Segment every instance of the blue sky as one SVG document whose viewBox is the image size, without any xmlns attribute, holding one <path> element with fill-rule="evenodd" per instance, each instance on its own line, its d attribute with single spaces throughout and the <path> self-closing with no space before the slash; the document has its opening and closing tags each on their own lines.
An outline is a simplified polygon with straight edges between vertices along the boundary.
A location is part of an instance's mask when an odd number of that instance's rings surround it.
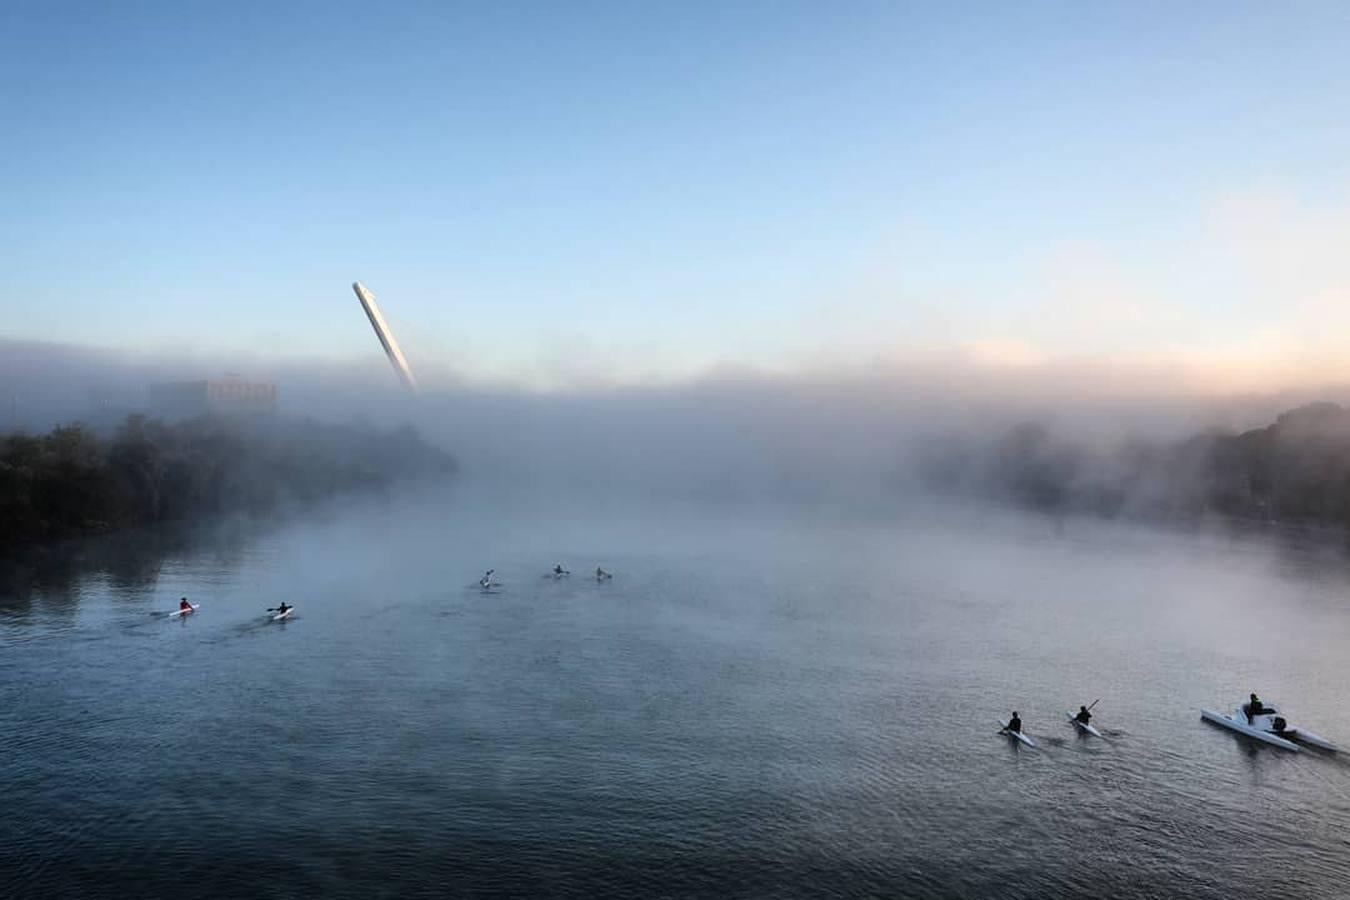
<svg viewBox="0 0 1350 900">
<path fill-rule="evenodd" d="M 340 359 L 379 353 L 347 285 L 358 277 L 377 293 L 415 368 L 444 367 L 475 378 L 522 384 L 679 379 L 725 364 L 788 371 L 949 354 L 1023 363 L 1066 355 L 1130 359 L 1192 355 L 1225 361 L 1341 353 L 1326 333 L 1350 322 L 1335 304 L 1350 282 L 1346 238 L 1330 236 L 1350 221 L 1350 6 L 1343 4 L 1115 4 L 687 3 L 654 4 L 18 3 L 0 5 L 0 226 L 6 287 L 4 336 L 130 349 Z"/>
</svg>

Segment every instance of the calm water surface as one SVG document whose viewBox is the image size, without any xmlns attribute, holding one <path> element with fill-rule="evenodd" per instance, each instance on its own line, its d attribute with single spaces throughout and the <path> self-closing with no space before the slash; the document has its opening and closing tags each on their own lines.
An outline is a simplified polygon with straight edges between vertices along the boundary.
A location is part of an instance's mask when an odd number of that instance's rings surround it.
<svg viewBox="0 0 1350 900">
<path fill-rule="evenodd" d="M 864 896 L 965 897 L 1350 897 L 1350 764 L 1336 756 L 1254 746 L 1198 719 L 1200 706 L 1228 707 L 1255 689 L 1295 722 L 1350 745 L 1350 565 L 1340 549 L 1286 538 L 1189 535 L 970 512 L 869 519 L 828 510 L 665 507 L 563 498 L 526 503 L 456 492 L 338 512 L 268 532 L 201 541 L 189 548 L 101 550 L 103 562 L 11 569 L 0 605 L 0 897 Z M 1063 713 L 1095 698 L 1106 740 L 1077 739 Z M 1041 749 L 1018 749 L 995 731 L 1014 707 Z M 263 611 L 284 599 L 298 608 L 291 622 L 271 625 Z M 164 617 L 184 593 L 202 605 L 187 621 Z M 492 565 L 503 586 L 485 594 L 474 583 Z M 561 581 L 540 576 L 557 560 L 577 573 Z M 616 575 L 604 584 L 583 575 L 600 563 Z"/>
</svg>

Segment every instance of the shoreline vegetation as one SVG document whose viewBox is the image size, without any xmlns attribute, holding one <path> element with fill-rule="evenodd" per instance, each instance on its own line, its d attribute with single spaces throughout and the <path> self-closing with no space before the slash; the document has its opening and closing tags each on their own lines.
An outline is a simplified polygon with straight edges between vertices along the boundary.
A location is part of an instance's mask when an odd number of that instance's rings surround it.
<svg viewBox="0 0 1350 900">
<path fill-rule="evenodd" d="M 339 494 L 388 488 L 398 481 L 454 474 L 458 466 L 452 456 L 428 443 L 410 426 L 388 432 L 366 427 L 269 417 L 247 419 L 204 417 L 171 423 L 133 414 L 109 434 L 79 424 L 59 426 L 44 434 L 11 433 L 0 437 L 0 553 L 38 544 L 230 514 L 267 517 L 289 507 L 306 507 Z"/>
<path fill-rule="evenodd" d="M 1211 430 L 1174 442 L 1131 441 L 1104 448 L 1058 435 L 1042 425 L 1024 422 L 990 443 L 950 437 L 922 441 L 916 460 L 919 480 L 936 493 L 990 497 L 1017 507 L 1052 514 L 1089 514 L 1107 518 L 1128 517 L 1178 521 L 1214 516 L 1245 521 L 1350 529 L 1350 411 L 1334 403 L 1320 402 L 1288 410 L 1268 426 L 1239 433 Z"/>
<path fill-rule="evenodd" d="M 65 540 L 237 515 L 263 519 L 287 508 L 303 508 L 344 494 L 388 488 L 401 481 L 450 475 L 458 469 L 455 459 L 408 427 L 386 432 L 367 426 L 325 424 L 308 419 L 201 417 L 172 424 L 134 414 L 109 432 L 78 424 L 57 427 L 45 434 L 0 434 L 0 553 Z M 993 439 L 947 435 L 921 439 L 909 461 L 920 485 L 935 494 L 988 500 L 1047 514 L 1182 521 L 1213 517 L 1252 522 L 1324 527 L 1350 533 L 1350 409 L 1325 401 L 1288 410 L 1268 426 L 1239 433 L 1209 430 L 1175 442 L 1128 440 L 1108 447 L 1057 433 L 1039 423 L 1021 423 Z"/>
</svg>

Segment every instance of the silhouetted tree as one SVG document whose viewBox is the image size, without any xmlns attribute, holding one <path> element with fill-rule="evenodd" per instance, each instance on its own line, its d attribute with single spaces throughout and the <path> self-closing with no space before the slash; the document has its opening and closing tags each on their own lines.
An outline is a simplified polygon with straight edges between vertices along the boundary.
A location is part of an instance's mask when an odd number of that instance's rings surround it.
<svg viewBox="0 0 1350 900">
<path fill-rule="evenodd" d="M 425 443 L 415 431 L 405 428 L 388 434 L 362 428 L 280 420 L 231 420 L 206 417 L 171 425 L 132 415 L 106 440 L 79 424 L 58 427 L 44 436 L 13 434 L 0 439 L 0 549 L 16 544 L 81 535 L 123 526 L 150 524 L 229 512 L 266 514 L 286 503 L 309 504 L 339 492 L 382 487 L 398 479 L 453 472 L 456 464 L 449 455 Z"/>
</svg>

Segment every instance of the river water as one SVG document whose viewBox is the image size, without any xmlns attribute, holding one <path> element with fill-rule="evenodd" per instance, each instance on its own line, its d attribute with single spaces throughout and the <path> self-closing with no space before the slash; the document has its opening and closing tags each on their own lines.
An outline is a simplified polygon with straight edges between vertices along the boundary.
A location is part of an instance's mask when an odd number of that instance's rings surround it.
<svg viewBox="0 0 1350 900">
<path fill-rule="evenodd" d="M 1295 536 L 1187 533 L 968 510 L 859 515 L 829 508 L 725 507 L 538 497 L 528 501 L 457 490 L 339 509 L 268 530 L 236 529 L 165 547 L 140 539 L 88 550 L 81 561 L 10 567 L 0 607 L 0 897 L 429 897 L 452 896 L 1350 897 L 1350 764 L 1338 756 L 1257 746 L 1199 719 L 1201 706 L 1230 707 L 1253 689 L 1309 729 L 1350 745 L 1350 563 L 1341 547 Z M 1095 699 L 1104 740 L 1077 738 L 1064 712 Z M 1014 708 L 1040 747 L 1022 749 L 995 732 Z M 264 611 L 285 599 L 297 607 L 291 621 L 272 625 Z M 183 594 L 202 606 L 185 621 L 165 617 Z M 485 594 L 475 580 L 492 565 L 502 586 Z M 555 561 L 572 567 L 570 578 L 541 577 Z M 599 563 L 616 576 L 603 584 L 586 575 Z"/>
</svg>

